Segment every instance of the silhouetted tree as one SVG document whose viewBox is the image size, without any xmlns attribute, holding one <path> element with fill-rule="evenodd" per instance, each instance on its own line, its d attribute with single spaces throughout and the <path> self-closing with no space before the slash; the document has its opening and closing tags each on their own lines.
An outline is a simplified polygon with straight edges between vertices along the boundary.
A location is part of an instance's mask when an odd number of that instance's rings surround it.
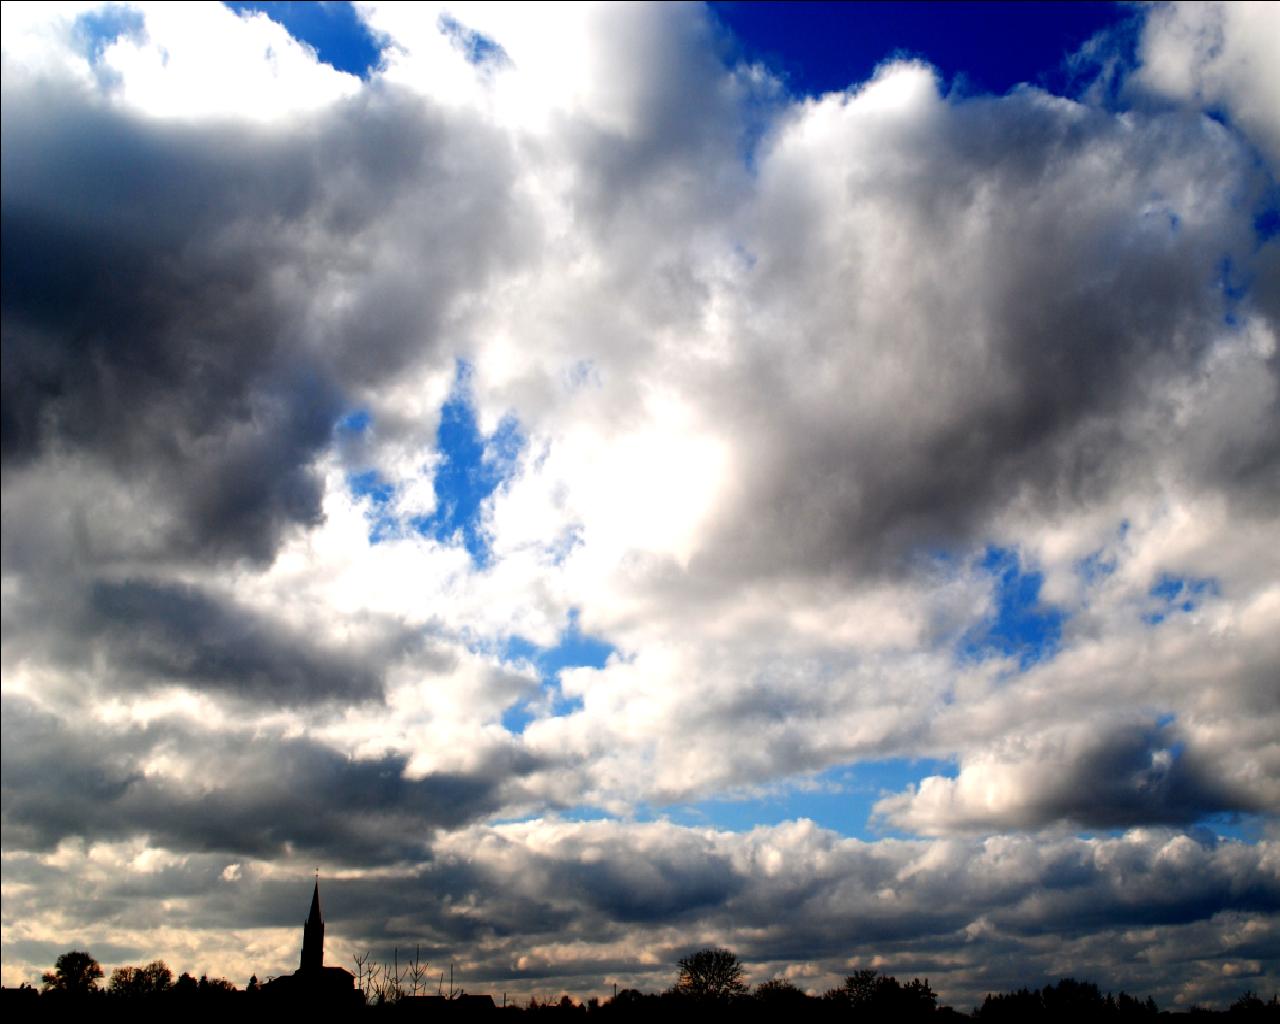
<svg viewBox="0 0 1280 1024">
<path fill-rule="evenodd" d="M 900 988 L 899 1004 L 903 1011 L 910 1014 L 932 1014 L 937 1008 L 937 997 L 930 987 L 927 979 L 922 981 L 916 977 L 910 982 Z"/>
<path fill-rule="evenodd" d="M 1122 991 L 1115 997 L 1115 1006 L 1121 1018 L 1127 1020 L 1137 1020 L 1158 1015 L 1158 1008 L 1153 998 L 1148 996 L 1146 1000 L 1142 1001 Z"/>
<path fill-rule="evenodd" d="M 136 977 L 141 993 L 145 995 L 158 995 L 173 987 L 173 976 L 170 969 L 163 960 L 154 960 L 138 970 Z M 184 989 L 188 987 L 194 989 L 196 980 L 184 972 L 186 983 Z"/>
<path fill-rule="evenodd" d="M 902 986 L 894 976 L 881 975 L 873 970 L 860 970 L 846 978 L 843 988 L 828 991 L 824 999 L 845 1004 L 858 1015 L 874 1019 L 889 1018 L 912 1020 L 932 1015 L 937 1007 L 937 1000 L 927 981 L 916 979 Z"/>
<path fill-rule="evenodd" d="M 984 1021 L 1020 1021 L 1037 1019 L 1042 1015 L 1043 1007 L 1039 992 L 1024 988 L 1008 993 L 987 994 L 981 1007 L 975 1010 L 974 1017 Z"/>
<path fill-rule="evenodd" d="M 678 961 L 680 972 L 674 988 L 677 994 L 700 1001 L 711 1000 L 721 1001 L 745 994 L 747 990 L 744 980 L 744 970 L 738 957 L 728 949 L 708 947 Z"/>
<path fill-rule="evenodd" d="M 171 971 L 164 961 L 156 960 L 142 967 L 124 966 L 113 971 L 108 988 L 112 995 L 136 998 L 155 996 L 174 987 Z M 186 993 L 194 993 L 196 986 L 195 979 L 185 973 L 179 980 L 179 991 Z"/>
<path fill-rule="evenodd" d="M 758 1004 L 771 1010 L 784 1011 L 794 1008 L 801 1008 L 808 1000 L 808 996 L 792 982 L 784 978 L 773 978 L 757 986 L 753 995 Z"/>
<path fill-rule="evenodd" d="M 404 980 L 411 986 L 411 996 L 418 996 L 420 987 L 425 991 L 425 980 L 428 964 L 420 961 L 420 944 L 416 944 L 415 949 L 415 955 L 412 961 L 408 964 Z"/>
<path fill-rule="evenodd" d="M 83 995 L 97 989 L 97 981 L 103 977 L 102 968 L 89 953 L 82 951 L 68 951 L 57 958 L 53 972 L 47 972 L 42 975 L 43 990 L 47 992 L 59 992 L 71 995 Z"/>
<path fill-rule="evenodd" d="M 1265 1002 L 1251 990 L 1247 990 L 1229 1006 L 1228 1014 L 1232 1020 L 1242 1020 L 1273 1021 L 1280 1020 L 1280 996 L 1274 994 L 1270 1000 Z"/>
<path fill-rule="evenodd" d="M 858 1009 L 868 1007 L 875 1002 L 878 990 L 883 987 L 884 979 L 880 977 L 877 971 L 868 969 L 856 971 L 853 975 L 846 977 L 842 991 L 846 1000 L 853 1008 Z"/>
<path fill-rule="evenodd" d="M 1117 995 L 1103 995 L 1096 984 L 1066 978 L 1038 990 L 1021 989 L 1003 994 L 988 994 L 983 1003 L 973 1014 L 976 1019 L 986 1022 L 1016 1022 L 1033 1021 L 1072 1022 L 1079 1020 L 1095 1020 L 1143 1021 L 1156 1017 L 1159 1009 L 1153 999 L 1140 1000 L 1122 991 Z M 1196 1016 L 1194 1007 L 1187 1012 L 1190 1017 Z"/>
<path fill-rule="evenodd" d="M 365 968 L 372 951 L 367 950 L 361 955 L 353 955 L 353 963 L 356 968 L 356 986 L 367 1002 L 372 995 L 368 990 L 371 985 L 370 969 Z"/>
<path fill-rule="evenodd" d="M 1097 985 L 1091 982 L 1079 982 L 1072 978 L 1063 978 L 1055 985 L 1047 985 L 1040 992 L 1045 1014 L 1049 1019 L 1071 1021 L 1095 1018 L 1104 1013 L 1108 1005 Z"/>
</svg>

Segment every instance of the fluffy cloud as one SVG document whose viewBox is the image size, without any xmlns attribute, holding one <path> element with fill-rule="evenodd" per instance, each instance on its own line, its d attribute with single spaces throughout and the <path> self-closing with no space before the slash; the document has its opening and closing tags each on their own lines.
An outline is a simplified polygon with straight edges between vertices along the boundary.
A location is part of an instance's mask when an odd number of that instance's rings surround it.
<svg viewBox="0 0 1280 1024">
<path fill-rule="evenodd" d="M 1138 53 L 1140 64 L 1130 83 L 1159 95 L 1207 109 L 1224 110 L 1245 129 L 1274 162 L 1280 155 L 1280 122 L 1269 99 L 1280 93 L 1280 73 L 1276 69 L 1271 43 L 1280 27 L 1280 19 L 1267 3 L 1252 2 L 1228 5 L 1198 3 L 1158 5 L 1143 24 Z"/>
<path fill-rule="evenodd" d="M 697 6 L 582 6 L 528 15 L 481 6 L 362 6 L 383 57 L 367 82 L 336 72 L 268 19 L 211 5 L 186 18 L 147 7 L 5 8 L 3 154 L 3 607 L 6 980 L 63 935 L 146 937 L 168 885 L 204 895 L 169 947 L 222 973 L 248 965 L 203 927 L 262 928 L 253 954 L 287 959 L 298 863 L 340 865 L 334 925 L 350 944 L 430 939 L 434 956 L 463 955 L 493 984 L 662 982 L 666 963 L 696 942 L 731 942 L 761 970 L 787 962 L 816 980 L 884 954 L 960 999 L 1061 969 L 1042 939 L 1050 926 L 1106 979 L 1189 999 L 1221 994 L 1201 976 L 1179 991 L 1165 965 L 1205 943 L 1269 979 L 1277 871 L 1271 842 L 1221 841 L 1193 830 L 1206 819 L 1280 811 L 1279 594 L 1279 254 L 1259 226 L 1274 198 L 1276 118 L 1267 96 L 1265 8 L 1152 8 L 1123 111 L 1021 87 L 1002 97 L 951 95 L 926 63 L 891 62 L 845 93 L 792 101 L 763 68 L 723 66 L 713 17 Z M 802 823 L 738 834 L 634 822 L 655 807 L 799 784 L 830 769 L 890 757 L 956 764 L 879 800 L 875 823 L 936 839 L 853 841 Z M 9 892 L 47 904 L 79 880 L 104 885 L 101 901 L 24 921 Z M 611 654 L 555 671 L 553 652 L 586 635 Z M 132 921 L 115 886 L 93 872 L 104 857 L 138 890 Z M 589 825 L 534 817 L 586 806 L 612 817 Z M 1118 829 L 1115 839 L 1072 839 L 1070 829 Z"/>
<path fill-rule="evenodd" d="M 924 976 L 958 1007 L 980 1001 L 985 991 L 1054 977 L 1069 964 L 1088 965 L 1102 983 L 1153 992 L 1163 1005 L 1220 997 L 1240 978 L 1274 984 L 1258 965 L 1275 937 L 1280 888 L 1273 842 L 1250 845 L 1163 831 L 1133 831 L 1112 839 L 1001 837 L 976 840 L 860 842 L 799 822 L 737 834 L 667 825 L 534 820 L 516 825 L 476 826 L 453 832 L 413 871 L 328 880 L 323 893 L 335 960 L 372 946 L 380 956 L 416 944 L 434 965 L 459 954 L 459 978 L 509 991 L 602 991 L 614 982 L 653 989 L 670 984 L 674 960 L 702 942 L 728 941 L 751 963 L 758 980 L 789 967 L 804 986 L 819 991 L 856 967 L 889 965 Z M 66 844 L 49 856 L 11 855 L 5 873 L 26 886 L 64 894 L 52 914 L 21 896 L 20 918 L 42 921 L 72 903 L 67 887 L 84 878 L 100 889 L 97 899 L 74 917 L 84 936 L 147 947 L 160 907 L 184 902 L 167 940 L 177 944 L 189 928 L 218 944 L 223 928 L 246 931 L 254 943 L 245 955 L 210 954 L 240 973 L 286 968 L 296 955 L 298 904 L 308 896 L 306 881 L 282 875 L 270 862 L 144 849 L 124 843 Z M 14 944 L 16 956 L 38 960 L 43 948 L 25 940 Z M 1224 981 L 1224 961 L 1242 973 Z"/>
<path fill-rule="evenodd" d="M 209 849 L 262 856 L 312 851 L 334 860 L 370 865 L 424 856 L 434 829 L 454 827 L 505 806 L 497 791 L 506 778 L 531 769 L 530 759 L 512 751 L 504 764 L 472 765 L 468 772 L 434 772 L 410 778 L 404 756 L 351 759 L 318 742 L 238 730 L 226 722 L 216 731 L 164 721 L 91 734 L 15 700 L 4 707 L 4 787 L 6 824 L 16 848 L 47 848 L 70 836 L 125 837 L 145 835 L 158 845 L 184 850 Z"/>
<path fill-rule="evenodd" d="M 1192 753 L 1186 752 L 1159 731 L 1134 727 L 1096 734 L 1077 727 L 1064 736 L 1041 732 L 1031 744 L 1013 742 L 1014 751 L 991 751 L 964 758 L 958 778 L 927 777 L 909 794 L 884 799 L 876 807 L 892 823 L 918 833 L 934 833 L 955 828 L 986 830 L 1033 827 L 1061 820 L 1085 827 L 1104 828 L 1141 822 L 1190 824 L 1210 813 L 1263 810 L 1254 792 L 1242 786 L 1236 791 Z"/>
</svg>

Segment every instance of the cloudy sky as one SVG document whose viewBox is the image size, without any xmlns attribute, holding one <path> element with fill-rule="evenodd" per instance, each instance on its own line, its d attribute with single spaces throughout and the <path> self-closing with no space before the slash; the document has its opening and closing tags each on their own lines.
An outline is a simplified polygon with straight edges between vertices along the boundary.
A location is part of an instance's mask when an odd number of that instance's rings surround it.
<svg viewBox="0 0 1280 1024">
<path fill-rule="evenodd" d="M 321 870 L 330 963 L 414 946 L 473 991 L 579 995 L 670 985 L 677 957 L 712 942 L 736 949 L 756 982 L 781 974 L 820 992 L 855 967 L 923 978 L 964 1009 L 991 991 L 1073 975 L 1176 1005 L 1280 988 L 1280 7 L 1263 4 L 1028 9 L 364 4 L 238 9 L 215 4 L 3 5 L 3 982 L 34 981 L 62 950 L 87 947 L 106 967 L 151 959 L 244 982 L 294 969 L 314 870 Z"/>
</svg>

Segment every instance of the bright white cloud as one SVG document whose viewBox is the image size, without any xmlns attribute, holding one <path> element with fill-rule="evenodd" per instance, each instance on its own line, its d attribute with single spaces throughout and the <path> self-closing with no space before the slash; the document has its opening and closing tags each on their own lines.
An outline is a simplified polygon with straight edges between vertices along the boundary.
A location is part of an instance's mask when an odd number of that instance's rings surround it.
<svg viewBox="0 0 1280 1024">
<path fill-rule="evenodd" d="M 1275 59 L 1274 42 L 1280 32 L 1280 15 L 1271 4 L 1258 1 L 1236 3 L 1163 3 L 1155 6 L 1144 22 L 1139 47 L 1139 66 L 1131 81 L 1156 93 L 1206 109 L 1224 108 L 1274 161 L 1280 157 L 1280 70 Z"/>
<path fill-rule="evenodd" d="M 147 116 L 182 120 L 215 119 L 270 121 L 327 107 L 359 90 L 358 80 L 319 61 L 311 48 L 297 41 L 281 26 L 260 12 L 238 14 L 218 2 L 194 2 L 181 5 L 160 2 L 147 4 L 6 4 L 4 56 L 9 73 L 42 74 L 55 80 L 64 75 L 98 87 L 116 103 Z"/>
</svg>

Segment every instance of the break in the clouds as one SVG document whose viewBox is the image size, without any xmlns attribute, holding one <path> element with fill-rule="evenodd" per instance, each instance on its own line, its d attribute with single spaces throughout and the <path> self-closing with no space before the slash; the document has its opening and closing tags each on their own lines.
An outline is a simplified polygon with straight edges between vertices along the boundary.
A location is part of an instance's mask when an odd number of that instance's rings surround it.
<svg viewBox="0 0 1280 1024">
<path fill-rule="evenodd" d="M 178 969 L 274 974 L 289 961 L 310 867 L 323 865 L 334 955 L 416 942 L 468 969 L 471 988 L 591 993 L 614 981 L 658 988 L 690 947 L 732 944 L 761 979 L 781 970 L 817 990 L 859 964 L 925 976 L 956 1002 L 1071 971 L 1173 1002 L 1275 986 L 1280 736 L 1280 289 L 1276 17 L 1265 4 L 1151 6 L 1069 54 L 1070 96 L 1024 84 L 991 96 L 945 80 L 926 54 L 889 60 L 842 92 L 803 96 L 766 65 L 744 62 L 716 11 L 695 5 L 522 7 L 359 4 L 352 24 L 375 61 L 332 60 L 262 13 L 213 5 L 7 5 L 3 12 L 3 587 L 5 983 L 29 977 L 78 942 L 112 963 L 165 954 Z"/>
</svg>

